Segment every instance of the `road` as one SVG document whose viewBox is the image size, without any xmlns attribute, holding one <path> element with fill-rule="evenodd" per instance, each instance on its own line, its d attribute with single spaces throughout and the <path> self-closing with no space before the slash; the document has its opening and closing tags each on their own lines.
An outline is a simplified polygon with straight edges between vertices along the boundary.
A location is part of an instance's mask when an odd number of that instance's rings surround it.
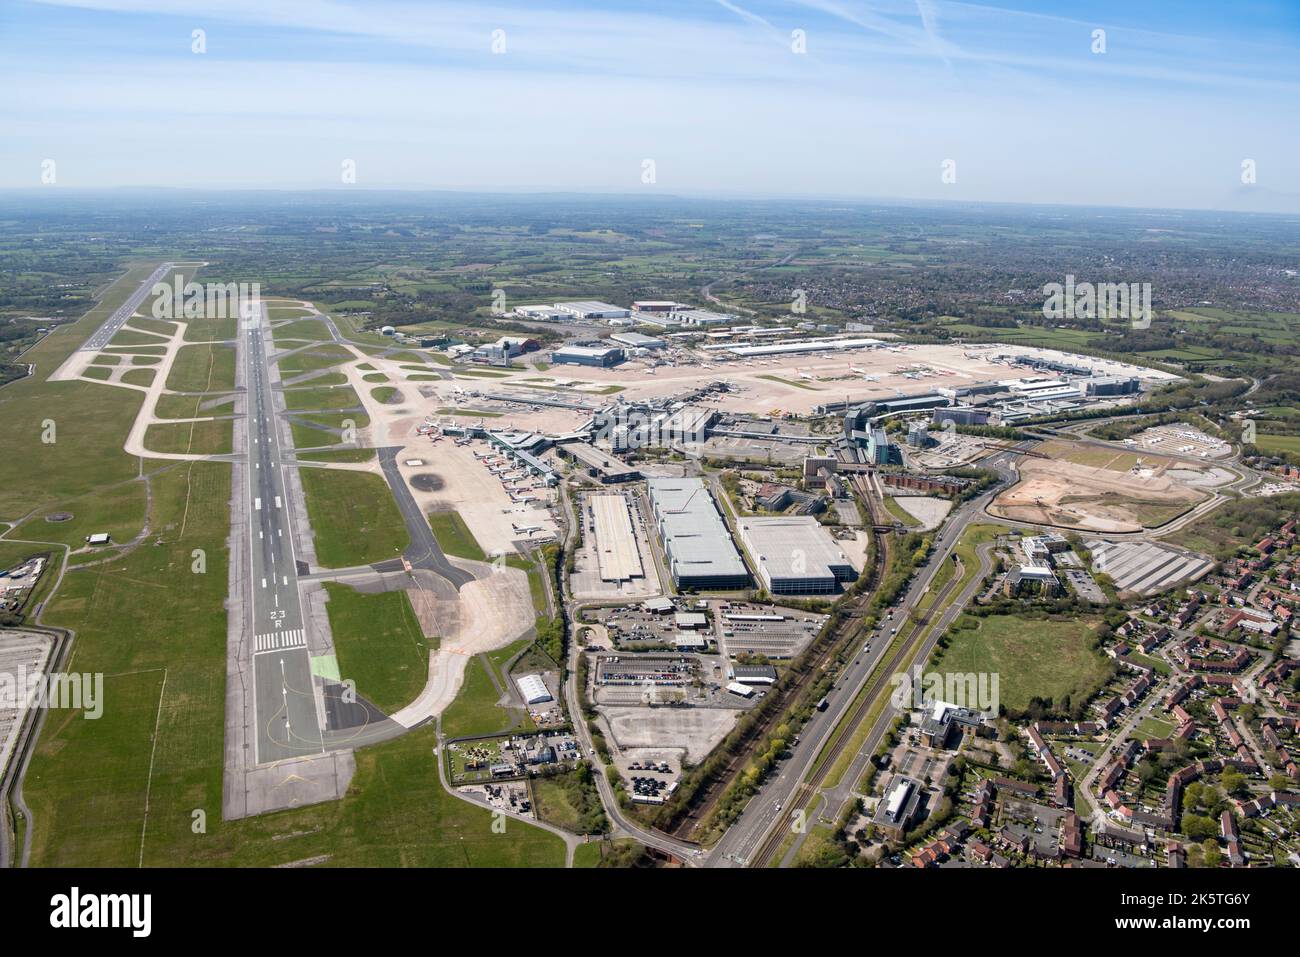
<svg viewBox="0 0 1300 957">
<path fill-rule="evenodd" d="M 256 718 L 255 761 L 259 764 L 325 751 L 308 651 L 307 630 L 309 626 L 302 612 L 291 515 L 269 378 L 265 335 L 270 331 L 264 320 L 264 306 L 259 302 L 246 305 L 240 334 L 245 337 L 247 400 L 249 539 L 250 600 L 246 602 L 252 646 Z"/>
<path fill-rule="evenodd" d="M 155 284 L 159 282 L 175 267 L 175 263 L 167 262 L 158 267 L 79 348 L 80 351 L 92 351 L 103 349 L 150 294 Z"/>
<path fill-rule="evenodd" d="M 904 622 L 907 608 L 915 607 L 969 524 L 976 520 L 987 521 L 983 506 L 996 494 L 997 488 L 957 508 L 935 538 L 930 561 L 919 571 L 900 600 L 886 614 L 870 652 L 856 656 L 837 680 L 827 712 L 816 712 L 800 732 L 799 743 L 790 748 L 790 756 L 781 762 L 780 771 L 770 777 L 709 855 L 708 866 L 729 867 L 746 866 L 773 826 L 789 818 L 790 800 L 840 723 L 853 710 L 856 697 L 889 649 L 888 630 Z M 927 634 L 938 637 L 978 587 L 978 577 L 941 614 Z M 980 463 L 999 472 L 1005 478 L 1015 477 L 1010 467 L 1014 455 L 1005 451 Z M 862 764 L 862 754 L 869 756 L 878 742 L 872 733 L 854 763 Z M 846 772 L 844 779 L 853 782 Z"/>
</svg>

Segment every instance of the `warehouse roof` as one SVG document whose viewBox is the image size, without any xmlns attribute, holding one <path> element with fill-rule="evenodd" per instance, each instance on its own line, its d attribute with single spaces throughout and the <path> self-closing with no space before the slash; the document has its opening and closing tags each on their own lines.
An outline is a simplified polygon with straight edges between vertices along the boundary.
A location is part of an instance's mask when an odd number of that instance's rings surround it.
<svg viewBox="0 0 1300 957">
<path fill-rule="evenodd" d="M 852 563 L 831 537 L 828 531 L 813 516 L 777 516 L 773 517 L 743 517 L 739 525 L 741 537 L 762 573 L 770 579 L 835 578 L 837 570 L 853 569 Z"/>
<path fill-rule="evenodd" d="M 651 478 L 647 484 L 651 503 L 675 571 L 687 575 L 748 575 L 747 569 L 703 481 L 697 478 Z"/>
</svg>

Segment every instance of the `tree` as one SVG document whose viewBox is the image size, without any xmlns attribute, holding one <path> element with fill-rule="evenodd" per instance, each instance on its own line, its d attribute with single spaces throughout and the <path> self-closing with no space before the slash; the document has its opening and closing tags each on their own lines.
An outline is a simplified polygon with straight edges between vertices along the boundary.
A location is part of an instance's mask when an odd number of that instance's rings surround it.
<svg viewBox="0 0 1300 957">
<path fill-rule="evenodd" d="M 1211 840 L 1217 836 L 1218 829 L 1213 820 L 1205 816 L 1194 814 L 1185 814 L 1183 820 L 1183 832 L 1190 838 L 1197 840 Z"/>
<path fill-rule="evenodd" d="M 1216 868 L 1220 865 L 1222 858 L 1222 853 L 1217 843 L 1214 839 L 1207 839 L 1202 843 L 1204 867 Z"/>
</svg>

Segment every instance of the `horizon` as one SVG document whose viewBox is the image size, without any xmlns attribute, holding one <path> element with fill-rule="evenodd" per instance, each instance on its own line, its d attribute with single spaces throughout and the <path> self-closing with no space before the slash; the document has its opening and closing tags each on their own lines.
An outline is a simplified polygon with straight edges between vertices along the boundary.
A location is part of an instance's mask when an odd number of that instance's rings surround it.
<svg viewBox="0 0 1300 957">
<path fill-rule="evenodd" d="M 1300 58 L 1300 11 L 1285 2 L 1252 3 L 1247 17 L 1209 3 L 1001 3 L 799 0 L 633 3 L 615 11 L 581 0 L 564 0 L 548 12 L 511 0 L 491 5 L 331 2 L 266 5 L 247 0 L 22 0 L 0 9 L 0 48 L 11 68 L 12 95 L 1 113 L 12 133 L 0 147 L 0 188 L 327 191 L 333 189 L 504 194 L 667 195 L 689 198 L 961 203 L 1286 213 L 1300 212 L 1300 90 L 1290 65 Z"/>
</svg>

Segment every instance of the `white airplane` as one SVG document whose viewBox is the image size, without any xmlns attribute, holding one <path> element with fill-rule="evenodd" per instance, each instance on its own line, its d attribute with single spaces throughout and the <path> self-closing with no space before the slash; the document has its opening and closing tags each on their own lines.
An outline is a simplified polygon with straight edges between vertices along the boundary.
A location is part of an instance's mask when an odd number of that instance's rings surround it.
<svg viewBox="0 0 1300 957">
<path fill-rule="evenodd" d="M 530 537 L 534 533 L 542 530 L 542 526 L 519 526 L 512 522 L 512 528 L 515 533 L 520 534 L 525 534 Z"/>
</svg>

